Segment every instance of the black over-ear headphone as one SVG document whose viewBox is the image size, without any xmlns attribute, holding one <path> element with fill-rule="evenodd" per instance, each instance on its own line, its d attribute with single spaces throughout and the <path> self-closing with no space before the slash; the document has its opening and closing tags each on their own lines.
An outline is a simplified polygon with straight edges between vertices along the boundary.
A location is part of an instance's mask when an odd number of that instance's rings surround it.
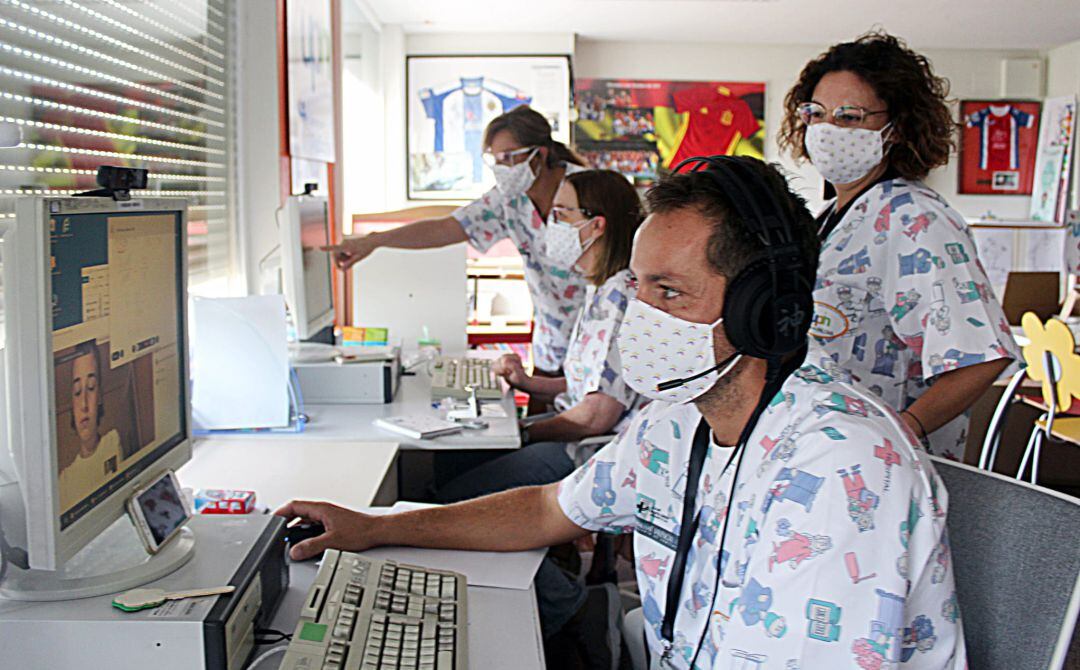
<svg viewBox="0 0 1080 670">
<path fill-rule="evenodd" d="M 813 282 L 817 267 L 810 268 L 796 239 L 794 213 L 786 203 L 777 202 L 763 176 L 749 165 L 752 158 L 728 156 L 709 156 L 685 159 L 674 168 L 675 174 L 689 165 L 689 172 L 701 172 L 711 177 L 723 192 L 744 224 L 759 238 L 765 249 L 765 255 L 753 261 L 728 283 L 725 294 L 723 323 L 727 337 L 737 352 L 757 358 L 776 360 L 805 346 L 813 311 Z"/>
</svg>

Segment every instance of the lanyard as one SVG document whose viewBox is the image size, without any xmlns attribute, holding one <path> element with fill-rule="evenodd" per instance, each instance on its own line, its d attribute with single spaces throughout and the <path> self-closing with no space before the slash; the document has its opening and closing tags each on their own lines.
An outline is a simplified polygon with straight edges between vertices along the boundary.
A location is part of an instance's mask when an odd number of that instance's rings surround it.
<svg viewBox="0 0 1080 670">
<path fill-rule="evenodd" d="M 696 499 L 711 432 L 706 420 L 702 417 L 694 434 L 684 494 L 682 518 L 676 552 L 668 581 L 664 616 L 661 626 L 661 638 L 666 644 L 665 656 L 673 650 L 674 626 L 686 570 L 686 563 L 692 541 L 696 535 L 701 515 L 695 513 Z M 785 363 L 770 361 L 766 377 L 766 385 L 750 419 L 744 427 L 735 449 L 718 478 L 718 483 L 732 462 L 737 462 L 728 497 L 723 528 L 718 546 L 717 583 L 713 590 L 713 597 L 716 597 L 721 574 L 725 566 L 722 556 L 730 518 L 730 511 L 741 463 L 742 452 L 768 403 L 779 392 L 786 377 L 802 364 L 807 350 L 805 346 Z M 700 640 L 691 666 L 692 668 L 701 648 Z M 707 631 L 708 622 L 702 636 L 702 642 Z"/>
<path fill-rule="evenodd" d="M 661 630 L 662 638 L 670 644 L 674 637 L 673 630 L 683 583 L 685 576 L 685 566 L 691 544 L 696 534 L 701 515 L 695 513 L 695 506 L 701 473 L 708 448 L 710 429 L 706 420 L 702 417 L 695 431 L 688 469 L 681 522 L 676 554 L 672 566 L 667 587 L 667 600 Z"/>
</svg>

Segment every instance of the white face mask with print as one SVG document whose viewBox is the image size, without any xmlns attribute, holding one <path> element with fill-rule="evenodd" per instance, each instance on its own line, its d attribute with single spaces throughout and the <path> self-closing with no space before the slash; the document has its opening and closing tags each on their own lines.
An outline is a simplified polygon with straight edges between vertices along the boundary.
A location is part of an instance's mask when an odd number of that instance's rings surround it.
<svg viewBox="0 0 1080 670">
<path fill-rule="evenodd" d="M 581 243 L 579 231 L 595 219 L 589 219 L 579 224 L 573 224 L 565 222 L 556 222 L 553 217 L 549 217 L 544 234 L 546 255 L 551 265 L 564 270 L 572 270 L 579 271 L 576 265 L 584 253 L 590 248 L 597 238 L 591 238 L 584 245 Z"/>
<path fill-rule="evenodd" d="M 492 168 L 496 182 L 496 186 L 503 195 L 509 197 L 523 195 L 532 185 L 537 177 L 531 167 L 531 161 L 540 149 L 538 147 L 528 154 L 526 159 L 514 165 L 495 164 Z"/>
<path fill-rule="evenodd" d="M 855 182 L 864 177 L 883 161 L 884 153 L 884 134 L 890 126 L 888 125 L 878 131 L 858 128 L 841 128 L 831 123 L 814 123 L 806 128 L 805 147 L 814 166 L 826 180 L 834 184 L 847 184 Z"/>
<path fill-rule="evenodd" d="M 635 298 L 627 308 L 618 337 L 618 343 L 624 381 L 636 392 L 651 399 L 674 403 L 687 403 L 697 398 L 714 386 L 718 380 L 730 372 L 741 358 L 742 354 L 735 354 L 720 363 L 715 362 L 714 329 L 724 321 L 722 317 L 711 324 L 690 322 L 667 313 Z"/>
</svg>

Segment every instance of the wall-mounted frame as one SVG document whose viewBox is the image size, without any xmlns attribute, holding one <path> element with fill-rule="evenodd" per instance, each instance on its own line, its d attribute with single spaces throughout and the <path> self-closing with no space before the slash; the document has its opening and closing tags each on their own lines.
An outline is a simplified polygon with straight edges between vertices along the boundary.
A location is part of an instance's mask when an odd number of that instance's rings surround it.
<svg viewBox="0 0 1080 670">
<path fill-rule="evenodd" d="M 407 195 L 410 200 L 473 200 L 494 186 L 494 178 L 482 161 L 484 128 L 493 118 L 525 103 L 544 115 L 552 125 L 554 139 L 569 144 L 572 77 L 570 57 L 566 55 L 508 55 L 412 55 L 406 57 L 407 173 Z"/>
<path fill-rule="evenodd" d="M 1030 195 L 1032 190 L 1041 106 L 1037 101 L 999 100 L 966 100 L 961 102 L 961 131 L 958 193 L 986 195 Z"/>
</svg>

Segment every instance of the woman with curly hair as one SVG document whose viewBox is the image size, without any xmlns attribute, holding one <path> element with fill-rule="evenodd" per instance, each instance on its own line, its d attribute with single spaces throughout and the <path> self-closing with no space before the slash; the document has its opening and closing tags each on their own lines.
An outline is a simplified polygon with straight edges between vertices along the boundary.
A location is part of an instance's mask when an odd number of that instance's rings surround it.
<svg viewBox="0 0 1080 670">
<path fill-rule="evenodd" d="M 819 217 L 822 245 L 815 296 L 816 311 L 811 333 L 824 348 L 822 363 L 831 374 L 854 378 L 879 395 L 935 454 L 961 460 L 967 436 L 967 409 L 1019 355 L 1000 306 L 989 285 L 964 218 L 922 181 L 932 169 L 945 165 L 954 147 L 954 122 L 947 103 L 948 81 L 935 75 L 928 60 L 891 35 L 875 32 L 833 47 L 806 65 L 785 99 L 786 112 L 779 143 L 798 160 L 808 158 L 838 194 Z"/>
</svg>

